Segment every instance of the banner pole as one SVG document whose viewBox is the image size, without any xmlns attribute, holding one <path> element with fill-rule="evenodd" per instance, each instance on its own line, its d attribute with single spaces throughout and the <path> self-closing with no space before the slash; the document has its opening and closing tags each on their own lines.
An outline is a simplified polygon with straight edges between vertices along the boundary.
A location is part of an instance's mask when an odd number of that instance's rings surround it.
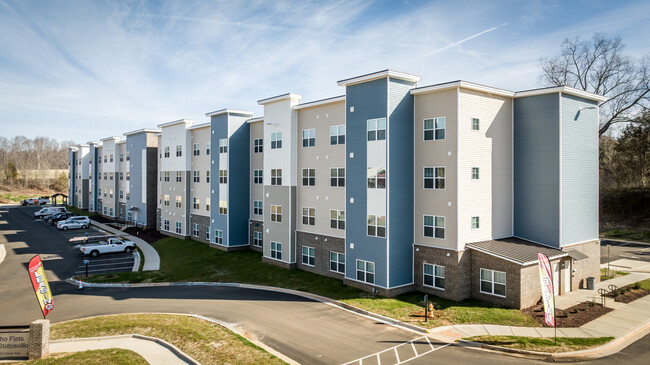
<svg viewBox="0 0 650 365">
<path fill-rule="evenodd" d="M 555 311 L 556 311 L 555 297 L 554 290 L 555 289 L 553 286 L 552 294 L 551 292 L 553 299 L 553 309 L 554 313 L 553 314 L 554 334 L 554 340 L 556 346 L 557 344 L 557 319 Z M 552 271 L 551 273 L 551 282 L 554 283 L 553 278 L 554 273 Z"/>
</svg>

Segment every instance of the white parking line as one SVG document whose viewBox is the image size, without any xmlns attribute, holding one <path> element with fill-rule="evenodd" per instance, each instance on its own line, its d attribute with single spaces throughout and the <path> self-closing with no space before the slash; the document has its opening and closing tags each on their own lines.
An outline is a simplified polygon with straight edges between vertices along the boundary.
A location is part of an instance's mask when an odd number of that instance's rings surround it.
<svg viewBox="0 0 650 365">
<path fill-rule="evenodd" d="M 119 256 L 121 257 L 117 257 L 102 259 L 88 259 L 90 260 L 90 264 L 97 262 L 108 261 L 121 260 L 130 259 L 128 260 L 133 260 L 134 258 L 134 256 L 129 256 L 131 257 Z"/>
<path fill-rule="evenodd" d="M 90 273 L 94 273 L 110 271 L 121 270 L 127 270 L 125 271 L 120 271 L 123 272 L 130 272 L 132 268 L 133 267 L 122 267 L 120 268 L 115 268 L 105 269 L 107 268 L 101 269 L 91 269 L 89 268 L 88 272 Z M 82 271 L 75 271 L 75 274 L 80 275 L 85 274 L 85 270 L 80 270 Z"/>
<path fill-rule="evenodd" d="M 373 361 L 376 357 L 377 364 L 381 365 L 380 355 L 389 351 L 393 350 L 397 361 L 394 365 L 403 364 L 419 357 L 423 356 L 432 352 L 443 348 L 451 344 L 446 344 L 438 347 L 434 347 L 429 340 L 427 336 L 424 336 L 395 346 L 373 354 L 348 362 L 342 365 L 358 364 L 362 365 L 364 360 L 373 358 Z M 412 350 L 415 355 L 404 360 L 400 360 L 399 354 L 397 349 L 403 346 L 409 345 L 409 343 Z M 429 346 L 429 350 L 425 351 L 421 353 L 418 353 L 415 347 L 414 342 L 426 340 Z"/>
</svg>

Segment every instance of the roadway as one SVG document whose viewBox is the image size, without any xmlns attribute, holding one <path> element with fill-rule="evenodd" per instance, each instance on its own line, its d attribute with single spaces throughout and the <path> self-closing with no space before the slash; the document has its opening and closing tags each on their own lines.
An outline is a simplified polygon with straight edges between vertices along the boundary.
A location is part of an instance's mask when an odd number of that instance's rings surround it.
<svg viewBox="0 0 650 365">
<path fill-rule="evenodd" d="M 40 317 L 40 311 L 32 293 L 25 265 L 35 252 L 44 256 L 58 254 L 63 258 L 44 262 L 55 298 L 55 308 L 48 318 L 54 322 L 96 315 L 145 312 L 154 313 L 192 313 L 210 317 L 229 324 L 256 340 L 303 364 L 343 364 L 366 357 L 363 364 L 376 363 L 377 353 L 383 364 L 411 359 L 408 364 L 456 363 L 511 364 L 542 362 L 495 354 L 431 341 L 431 345 L 419 334 L 396 328 L 333 306 L 286 294 L 231 287 L 170 287 L 91 289 L 78 290 L 62 281 L 74 271 L 63 263 L 75 253 L 68 247 L 49 244 L 52 233 L 17 208 L 0 207 L 0 243 L 7 245 L 7 258 L 0 266 L 0 326 L 26 324 Z M 630 364 L 645 364 L 650 352 L 650 335 L 623 351 L 602 361 L 625 361 Z M 415 357 L 413 349 L 421 356 Z"/>
</svg>

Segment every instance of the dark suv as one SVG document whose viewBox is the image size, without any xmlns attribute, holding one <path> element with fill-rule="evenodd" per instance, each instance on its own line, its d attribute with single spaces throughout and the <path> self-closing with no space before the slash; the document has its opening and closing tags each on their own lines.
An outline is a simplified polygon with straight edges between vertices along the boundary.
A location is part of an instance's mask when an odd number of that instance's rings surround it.
<svg viewBox="0 0 650 365">
<path fill-rule="evenodd" d="M 59 213 L 56 213 L 48 217 L 47 218 L 47 222 L 53 225 L 57 223 L 58 221 L 65 220 L 71 217 L 76 216 L 77 216 L 77 214 L 68 212 L 63 212 Z"/>
</svg>

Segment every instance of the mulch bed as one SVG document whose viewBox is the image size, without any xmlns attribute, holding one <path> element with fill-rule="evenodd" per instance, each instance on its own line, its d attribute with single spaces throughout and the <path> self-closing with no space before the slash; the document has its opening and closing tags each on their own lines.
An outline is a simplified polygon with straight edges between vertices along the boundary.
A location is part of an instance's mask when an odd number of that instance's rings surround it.
<svg viewBox="0 0 650 365">
<path fill-rule="evenodd" d="M 114 220 L 110 219 L 100 215 L 96 215 L 94 216 L 90 216 L 89 218 L 97 222 L 106 224 L 114 222 Z"/>
<path fill-rule="evenodd" d="M 608 308 L 596 303 L 588 302 L 584 302 L 564 310 L 555 309 L 556 325 L 558 328 L 579 327 L 599 317 L 612 311 L 612 308 Z M 544 310 L 543 305 L 539 304 L 528 308 L 522 309 L 523 312 L 531 316 L 542 325 L 547 326 L 544 322 Z"/>
<path fill-rule="evenodd" d="M 640 288 L 636 289 L 634 284 L 631 284 L 609 293 L 605 296 L 616 299 L 615 301 L 627 304 L 635 300 L 650 294 L 650 290 Z"/>
<path fill-rule="evenodd" d="M 144 229 L 136 227 L 129 227 L 124 230 L 124 232 L 141 239 L 149 243 L 152 243 L 168 237 L 165 235 L 154 229 Z"/>
</svg>

